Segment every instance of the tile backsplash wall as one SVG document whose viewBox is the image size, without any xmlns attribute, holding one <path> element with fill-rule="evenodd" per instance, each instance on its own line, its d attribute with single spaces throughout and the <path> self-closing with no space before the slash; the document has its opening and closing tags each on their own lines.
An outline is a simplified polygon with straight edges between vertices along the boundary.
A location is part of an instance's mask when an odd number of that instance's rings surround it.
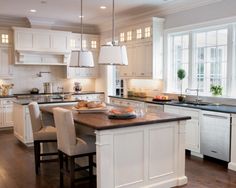
<svg viewBox="0 0 236 188">
<path fill-rule="evenodd" d="M 163 90 L 163 82 L 162 80 L 158 80 L 140 79 L 127 79 L 129 80 L 125 80 L 126 90 L 139 91 L 145 92 L 147 93 L 147 97 L 148 96 L 154 97 L 153 96 L 161 94 Z"/>
<path fill-rule="evenodd" d="M 95 80 L 93 79 L 66 79 L 66 67 L 62 66 L 14 66 L 14 78 L 11 80 L 0 80 L 0 84 L 5 83 L 13 83 L 14 85 L 13 89 L 13 93 L 29 93 L 32 88 L 38 88 L 42 94 L 44 92 L 43 87 L 43 83 L 46 82 L 52 82 L 53 84 L 53 92 L 57 92 L 57 88 L 58 86 L 63 87 L 65 92 L 73 92 L 74 82 L 76 81 L 81 83 L 82 87 L 82 91 L 94 91 L 95 89 Z M 48 73 L 42 73 L 42 77 L 37 76 L 37 75 L 40 71 L 43 72 L 50 72 Z"/>
</svg>

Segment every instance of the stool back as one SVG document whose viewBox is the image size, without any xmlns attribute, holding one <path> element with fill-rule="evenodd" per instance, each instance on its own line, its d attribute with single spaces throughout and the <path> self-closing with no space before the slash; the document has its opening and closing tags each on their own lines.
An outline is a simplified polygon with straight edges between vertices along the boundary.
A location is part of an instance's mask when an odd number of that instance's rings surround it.
<svg viewBox="0 0 236 188">
<path fill-rule="evenodd" d="M 39 131 L 42 127 L 42 118 L 40 110 L 37 102 L 32 102 L 28 105 L 30 116 L 32 129 L 33 133 Z"/>
<path fill-rule="evenodd" d="M 76 144 L 76 134 L 75 129 L 72 112 L 69 110 L 64 109 L 59 107 L 55 108 L 53 110 L 55 125 L 57 129 L 57 137 L 58 149 L 69 155 L 72 153 L 73 153 L 74 147 Z"/>
</svg>

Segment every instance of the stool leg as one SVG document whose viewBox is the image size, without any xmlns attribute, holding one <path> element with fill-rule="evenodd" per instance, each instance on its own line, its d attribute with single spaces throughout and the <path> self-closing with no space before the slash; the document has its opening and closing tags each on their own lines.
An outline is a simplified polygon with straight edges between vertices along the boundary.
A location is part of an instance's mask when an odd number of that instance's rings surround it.
<svg viewBox="0 0 236 188">
<path fill-rule="evenodd" d="M 64 181 L 63 166 L 63 153 L 60 151 L 58 151 L 59 159 L 60 173 L 60 187 L 63 187 Z"/>
<path fill-rule="evenodd" d="M 90 180 L 89 183 L 89 187 L 92 187 L 93 173 L 93 155 L 91 154 L 87 157 L 89 157 L 89 176 Z"/>
<path fill-rule="evenodd" d="M 70 187 L 73 188 L 74 188 L 74 184 L 75 174 L 74 167 L 75 169 L 75 164 L 74 157 L 69 156 L 68 159 L 69 157 L 70 167 L 70 176 L 69 174 L 70 178 Z"/>
<path fill-rule="evenodd" d="M 37 175 L 39 174 L 40 162 L 40 143 L 38 141 L 34 141 L 34 148 L 35 162 L 35 171 Z"/>
</svg>

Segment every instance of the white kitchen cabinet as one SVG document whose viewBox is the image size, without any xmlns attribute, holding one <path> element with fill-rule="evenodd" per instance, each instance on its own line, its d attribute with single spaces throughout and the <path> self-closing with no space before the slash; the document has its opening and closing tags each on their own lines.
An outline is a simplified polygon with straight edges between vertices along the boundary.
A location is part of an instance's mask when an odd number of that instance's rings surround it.
<svg viewBox="0 0 236 188">
<path fill-rule="evenodd" d="M 12 99 L 8 98 L 3 98 L 5 99 L 0 99 L 0 128 L 6 128 L 13 127 L 13 106 Z"/>
<path fill-rule="evenodd" d="M 83 94 L 85 95 L 79 94 L 81 95 L 74 95 L 75 98 L 79 100 L 95 101 L 100 101 L 104 102 L 105 100 L 105 95 L 103 94 Z"/>
<path fill-rule="evenodd" d="M 197 156 L 198 153 L 200 157 L 200 134 L 199 115 L 199 110 L 190 108 L 178 107 L 174 106 L 164 105 L 164 112 L 173 113 L 175 114 L 187 116 L 191 116 L 191 120 L 187 120 L 186 125 L 186 129 L 185 127 L 186 133 L 186 138 L 185 136 L 186 142 L 186 149 L 187 149 L 194 153 L 195 151 Z"/>
<path fill-rule="evenodd" d="M 163 57 L 163 25 L 164 19 L 160 18 L 153 18 L 151 22 L 145 23 L 141 25 L 137 25 L 133 28 L 129 28 L 119 31 L 123 33 L 132 32 L 132 40 L 125 40 L 119 43 L 127 46 L 128 66 L 124 67 L 118 67 L 118 73 L 121 77 L 134 78 L 157 79 L 162 79 Z M 140 37 L 141 38 L 137 38 L 137 30 L 141 30 Z M 148 37 L 147 35 L 146 28 L 151 28 Z"/>
<path fill-rule="evenodd" d="M 12 61 L 13 55 L 12 51 L 12 47 L 4 46 L 0 46 L 0 78 L 5 79 L 12 78 L 13 76 Z"/>
<path fill-rule="evenodd" d="M 136 101 L 134 100 L 122 99 L 111 97 L 109 97 L 110 103 L 111 104 L 121 106 L 129 106 L 135 108 L 139 107 L 140 104 L 144 104 L 144 102 Z"/>
<path fill-rule="evenodd" d="M 16 55 L 15 60 L 15 64 L 32 65 L 67 65 L 69 59 L 69 55 L 71 50 L 70 46 L 70 42 L 71 32 L 60 31 L 50 30 L 39 29 L 25 28 L 14 27 L 14 45 L 16 53 L 14 54 Z"/>
</svg>

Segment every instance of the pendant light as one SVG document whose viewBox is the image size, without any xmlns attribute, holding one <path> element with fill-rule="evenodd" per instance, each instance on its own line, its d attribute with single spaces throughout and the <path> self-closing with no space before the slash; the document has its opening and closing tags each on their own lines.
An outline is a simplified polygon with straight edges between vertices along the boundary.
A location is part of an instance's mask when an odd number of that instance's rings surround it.
<svg viewBox="0 0 236 188">
<path fill-rule="evenodd" d="M 80 48 L 81 48 L 79 52 L 78 50 L 78 64 L 76 65 L 71 64 L 70 67 L 85 67 L 89 68 L 94 67 L 94 62 L 92 52 L 84 49 L 83 48 L 82 41 L 83 43 L 83 16 L 82 11 L 83 3 L 82 1 L 84 0 L 81 0 L 81 12 L 80 19 L 81 23 L 80 21 L 81 32 L 80 39 L 81 44 Z"/>
<path fill-rule="evenodd" d="M 128 65 L 127 53 L 126 46 L 122 46 L 118 45 L 115 44 L 115 22 L 114 24 L 115 16 L 115 11 L 114 0 L 113 0 L 112 11 L 112 44 L 110 45 L 104 45 L 100 48 L 99 61 L 98 63 L 100 64 L 111 65 Z"/>
</svg>

